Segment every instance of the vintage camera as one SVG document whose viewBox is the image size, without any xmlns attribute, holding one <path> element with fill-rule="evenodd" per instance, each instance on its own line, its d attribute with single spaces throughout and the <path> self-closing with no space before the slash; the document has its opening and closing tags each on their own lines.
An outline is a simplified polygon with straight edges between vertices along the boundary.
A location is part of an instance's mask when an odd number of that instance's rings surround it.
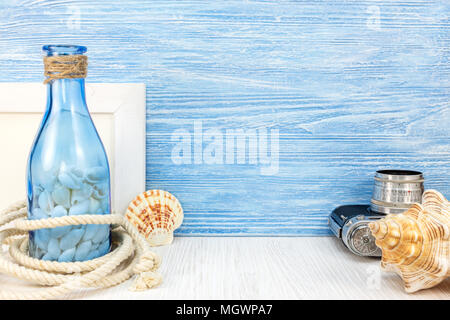
<svg viewBox="0 0 450 320">
<path fill-rule="evenodd" d="M 424 189 L 423 183 L 424 181 L 423 174 L 417 171 L 403 170 L 381 170 L 376 172 L 374 188 L 370 205 L 346 205 L 335 208 L 329 218 L 329 222 L 330 228 L 335 235 L 342 240 L 346 247 L 355 254 L 362 256 L 373 256 L 377 257 L 381 256 L 381 251 L 376 245 L 368 225 L 372 221 L 382 218 L 387 214 L 396 214 L 401 213 L 408 209 L 414 203 L 421 203 L 422 196 Z"/>
</svg>

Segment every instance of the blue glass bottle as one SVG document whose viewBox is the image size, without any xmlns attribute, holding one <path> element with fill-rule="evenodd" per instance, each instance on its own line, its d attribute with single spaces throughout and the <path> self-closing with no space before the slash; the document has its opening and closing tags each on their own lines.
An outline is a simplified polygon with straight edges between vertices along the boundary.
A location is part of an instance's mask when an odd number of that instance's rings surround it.
<svg viewBox="0 0 450 320">
<path fill-rule="evenodd" d="M 85 78 L 64 78 L 50 81 L 47 85 L 47 104 L 45 113 L 29 156 L 27 172 L 28 219 L 38 219 L 68 215 L 93 214 L 110 214 L 110 180 L 108 160 L 102 143 L 88 111 L 85 99 Z M 78 226 L 65 226 L 48 229 L 43 229 L 30 232 L 29 253 L 31 257 L 46 260 L 65 262 L 89 260 L 107 254 L 110 249 L 110 225 L 80 225 Z M 86 51 L 86 47 L 78 46 L 63 46 L 50 45 L 42 47 L 46 56 L 73 55 L 83 55 Z"/>
</svg>

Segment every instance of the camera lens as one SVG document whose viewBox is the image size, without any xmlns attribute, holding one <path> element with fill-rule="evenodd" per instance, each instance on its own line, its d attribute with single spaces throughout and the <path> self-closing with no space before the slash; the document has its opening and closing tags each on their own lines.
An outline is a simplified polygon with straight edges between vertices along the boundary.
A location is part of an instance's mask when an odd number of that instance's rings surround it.
<svg viewBox="0 0 450 320">
<path fill-rule="evenodd" d="M 375 179 L 373 194 L 371 201 L 371 210 L 382 214 L 401 213 L 408 209 L 413 203 L 421 203 L 424 186 L 423 184 L 424 180 L 423 174 L 419 171 L 405 170 L 380 170 L 376 172 L 374 179 Z"/>
</svg>

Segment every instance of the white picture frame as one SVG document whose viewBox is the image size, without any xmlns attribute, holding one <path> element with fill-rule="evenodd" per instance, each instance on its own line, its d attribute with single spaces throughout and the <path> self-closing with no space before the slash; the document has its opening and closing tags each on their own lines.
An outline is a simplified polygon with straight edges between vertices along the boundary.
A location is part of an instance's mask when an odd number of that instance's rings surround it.
<svg viewBox="0 0 450 320">
<path fill-rule="evenodd" d="M 145 172 L 146 168 L 145 161 L 146 108 L 145 103 L 146 99 L 145 84 L 141 83 L 88 83 L 86 87 L 86 99 L 89 110 L 94 119 L 96 115 L 109 115 L 112 119 L 108 120 L 111 132 L 111 139 L 113 144 L 112 151 L 108 156 L 110 160 L 112 196 L 112 211 L 123 213 L 132 199 L 141 192 L 145 191 Z M 43 83 L 0 83 L 0 114 L 14 115 L 12 121 L 20 121 L 21 115 L 34 114 L 40 118 L 45 110 L 47 90 Z M 29 132 L 26 139 L 30 143 L 25 146 L 19 146 L 21 155 L 25 152 L 24 147 L 29 151 L 32 141 L 29 141 Z M 11 135 L 4 135 L 0 137 L 0 146 L 2 139 L 11 139 Z M 2 157 L 8 156 L 8 150 L 3 150 Z M 3 202 L 8 201 L 13 202 L 19 199 L 3 199 Z M 17 171 L 17 176 L 23 176 L 23 172 Z M 0 183 L 9 183 L 0 177 Z M 16 139 L 20 133 L 15 132 Z M 20 167 L 13 170 L 22 170 Z M 34 128 L 35 133 L 38 127 Z M 0 167 L 2 162 L 0 158 Z"/>
</svg>

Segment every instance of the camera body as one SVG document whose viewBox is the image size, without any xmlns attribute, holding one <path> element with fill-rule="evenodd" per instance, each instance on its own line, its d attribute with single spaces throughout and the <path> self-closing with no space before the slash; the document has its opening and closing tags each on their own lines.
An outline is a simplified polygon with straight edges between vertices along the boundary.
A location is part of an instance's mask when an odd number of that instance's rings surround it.
<svg viewBox="0 0 450 320">
<path fill-rule="evenodd" d="M 375 241 L 368 226 L 370 222 L 384 217 L 384 214 L 377 213 L 371 210 L 369 205 L 344 205 L 333 210 L 329 218 L 329 222 L 330 228 L 335 235 L 342 240 L 346 247 L 354 254 L 362 256 L 368 256 L 381 257 L 381 250 L 376 246 Z"/>
</svg>

